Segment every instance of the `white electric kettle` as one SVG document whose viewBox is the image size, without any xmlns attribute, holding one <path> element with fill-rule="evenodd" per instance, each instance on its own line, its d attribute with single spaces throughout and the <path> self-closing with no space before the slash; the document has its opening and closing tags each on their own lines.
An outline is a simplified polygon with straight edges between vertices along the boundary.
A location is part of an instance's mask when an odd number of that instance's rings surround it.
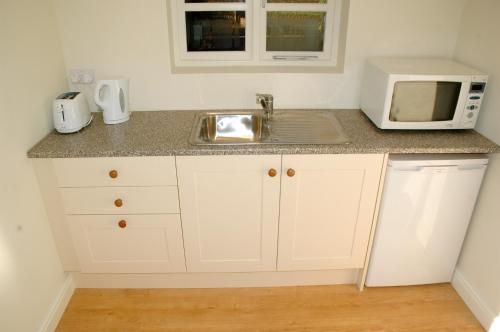
<svg viewBox="0 0 500 332">
<path fill-rule="evenodd" d="M 129 120 L 128 93 L 129 80 L 125 78 L 115 79 L 101 80 L 97 82 L 94 99 L 96 104 L 102 108 L 103 112 L 103 119 L 105 124 L 117 124 Z"/>
</svg>

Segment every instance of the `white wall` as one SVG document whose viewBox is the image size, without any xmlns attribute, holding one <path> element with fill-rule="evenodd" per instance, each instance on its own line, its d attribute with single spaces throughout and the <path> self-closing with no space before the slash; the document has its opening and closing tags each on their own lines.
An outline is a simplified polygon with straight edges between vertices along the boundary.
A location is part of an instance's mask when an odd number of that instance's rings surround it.
<svg viewBox="0 0 500 332">
<path fill-rule="evenodd" d="M 63 284 L 64 276 L 55 248 L 33 169 L 30 162 L 26 157 L 26 151 L 52 129 L 50 113 L 51 99 L 65 87 L 64 68 L 51 0 L 16 0 L 14 1 L 0 1 L 0 148 L 1 155 L 0 172 L 0 331 L 27 332 L 37 331 L 41 326 Z"/>
<path fill-rule="evenodd" d="M 54 0 L 61 34 L 64 56 L 68 68 L 94 69 L 98 77 L 123 75 L 131 78 L 130 107 L 135 110 L 233 108 L 255 108 L 255 92 L 269 92 L 275 94 L 275 107 L 308 108 L 359 108 L 359 91 L 363 64 L 366 57 L 372 55 L 421 55 L 450 57 L 453 53 L 461 14 L 465 0 L 351 0 L 348 29 L 345 73 L 337 74 L 170 74 L 169 46 L 168 41 L 166 0 L 126 0 Z"/>
<path fill-rule="evenodd" d="M 494 315 L 500 314 L 500 181 L 500 155 L 493 155 L 490 164 L 480 195 L 473 218 L 457 269 Z M 500 145 L 500 26 L 499 22 L 500 6 L 500 0 L 483 0 L 479 2 L 475 0 L 467 0 L 457 43 L 455 57 L 460 61 L 478 68 L 490 75 L 487 91 L 476 130 Z"/>
</svg>

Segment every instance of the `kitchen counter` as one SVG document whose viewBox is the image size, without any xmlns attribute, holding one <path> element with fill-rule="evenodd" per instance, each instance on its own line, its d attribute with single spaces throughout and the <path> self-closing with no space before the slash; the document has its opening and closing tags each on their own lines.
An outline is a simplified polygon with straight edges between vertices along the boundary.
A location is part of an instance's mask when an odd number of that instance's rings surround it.
<svg viewBox="0 0 500 332">
<path fill-rule="evenodd" d="M 152 111 L 132 113 L 129 121 L 118 125 L 104 125 L 101 113 L 95 113 L 93 123 L 78 133 L 70 134 L 59 134 L 54 130 L 28 151 L 28 157 L 33 158 L 117 157 L 132 156 L 204 155 L 241 154 L 327 154 L 370 153 L 493 153 L 500 152 L 500 147 L 473 130 L 410 131 L 406 130 L 381 130 L 375 127 L 360 110 L 331 110 L 336 116 L 350 140 L 349 144 L 331 145 L 243 145 L 193 146 L 188 140 L 197 111 Z"/>
</svg>

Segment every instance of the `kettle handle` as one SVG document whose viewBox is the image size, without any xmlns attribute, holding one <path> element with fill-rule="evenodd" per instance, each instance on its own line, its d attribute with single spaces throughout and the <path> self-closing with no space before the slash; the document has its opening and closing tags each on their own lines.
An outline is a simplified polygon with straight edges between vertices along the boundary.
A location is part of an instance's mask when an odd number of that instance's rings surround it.
<svg viewBox="0 0 500 332">
<path fill-rule="evenodd" d="M 96 86 L 94 97 L 94 100 L 96 104 L 102 108 L 103 107 L 105 103 L 104 102 L 100 97 L 100 92 L 102 88 L 109 85 L 107 82 L 103 81 L 99 81 Z"/>
</svg>

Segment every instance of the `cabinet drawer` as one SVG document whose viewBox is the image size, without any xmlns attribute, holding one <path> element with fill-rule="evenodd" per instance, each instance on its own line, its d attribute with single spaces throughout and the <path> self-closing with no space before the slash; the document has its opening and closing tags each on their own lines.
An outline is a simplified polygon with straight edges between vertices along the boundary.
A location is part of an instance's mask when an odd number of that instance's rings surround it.
<svg viewBox="0 0 500 332">
<path fill-rule="evenodd" d="M 173 213 L 179 213 L 178 192 L 176 186 L 166 186 L 164 187 L 113 187 L 91 188 L 60 188 L 62 198 L 66 214 L 150 214 Z M 119 207 L 116 205 L 118 198 L 123 204 Z"/>
<path fill-rule="evenodd" d="M 179 215 L 103 215 L 99 216 L 67 216 L 80 264 L 81 271 L 85 273 L 150 273 L 185 272 L 185 266 L 181 227 Z"/>
<path fill-rule="evenodd" d="M 65 158 L 52 160 L 59 187 L 84 187 L 107 186 L 156 186 L 177 185 L 175 161 L 175 157 L 127 157 L 123 158 Z"/>
</svg>

